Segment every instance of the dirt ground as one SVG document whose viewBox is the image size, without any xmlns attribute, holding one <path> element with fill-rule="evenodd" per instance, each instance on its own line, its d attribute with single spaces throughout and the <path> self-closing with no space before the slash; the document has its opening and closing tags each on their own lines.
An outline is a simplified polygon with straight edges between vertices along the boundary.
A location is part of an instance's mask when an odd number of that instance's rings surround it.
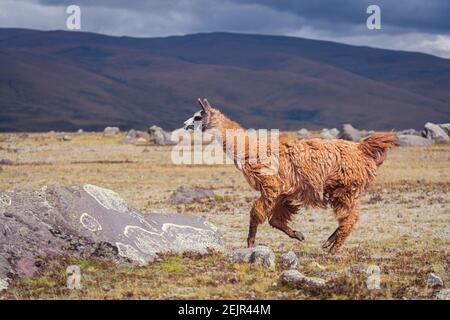
<svg viewBox="0 0 450 320">
<path fill-rule="evenodd" d="M 395 148 L 380 169 L 375 183 L 362 199 L 360 220 L 340 253 L 333 257 L 325 256 L 320 244 L 336 229 L 336 222 L 330 210 L 312 210 L 299 212 L 292 224 L 307 237 L 303 243 L 293 240 L 266 224 L 258 229 L 257 243 L 270 246 L 278 258 L 284 252 L 292 250 L 299 256 L 301 272 L 309 276 L 321 277 L 328 281 L 327 287 L 319 291 L 287 288 L 279 283 L 278 276 L 284 268 L 279 264 L 274 272 L 256 266 L 232 263 L 221 253 L 212 253 L 206 257 L 188 256 L 163 256 L 158 262 L 146 267 L 116 266 L 108 262 L 67 258 L 50 261 L 44 273 L 33 278 L 18 281 L 0 297 L 6 299 L 112 299 L 116 298 L 137 299 L 371 299 L 431 299 L 436 292 L 426 286 L 427 273 L 434 272 L 442 278 L 446 288 L 449 281 L 450 239 L 450 144 L 436 144 L 430 147 Z M 230 165 L 173 165 L 170 156 L 171 146 L 155 146 L 147 143 L 123 144 L 119 142 L 123 135 L 105 137 L 100 133 L 70 133 L 73 141 L 59 141 L 57 133 L 35 133 L 26 136 L 19 134 L 0 134 L 0 159 L 10 159 L 13 164 L 0 166 L 0 189 L 40 188 L 45 185 L 77 185 L 85 183 L 95 184 L 116 191 L 133 206 L 143 212 L 182 213 L 202 216 L 217 226 L 224 236 L 228 250 L 245 247 L 251 203 L 258 195 L 252 191 L 239 171 Z M 185 205 L 172 205 L 169 200 L 171 193 L 181 185 L 211 188 L 216 194 L 216 198 Z M 65 285 L 65 269 L 68 264 L 77 264 L 81 267 L 83 290 L 69 291 Z M 381 268 L 381 290 L 367 290 L 365 268 L 373 263 Z"/>
</svg>

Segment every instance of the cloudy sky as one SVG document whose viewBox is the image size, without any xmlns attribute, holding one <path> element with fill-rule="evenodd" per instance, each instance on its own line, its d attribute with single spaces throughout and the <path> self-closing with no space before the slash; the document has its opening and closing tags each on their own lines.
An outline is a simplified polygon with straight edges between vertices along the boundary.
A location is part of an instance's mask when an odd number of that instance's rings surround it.
<svg viewBox="0 0 450 320">
<path fill-rule="evenodd" d="M 285 0 L 121 0 L 0 0 L 0 27 L 16 27 L 46 30 L 65 29 L 67 16 L 65 12 L 67 5 L 74 4 L 81 6 L 82 22 L 82 31 L 94 32 L 112 35 L 124 35 L 140 37 L 179 35 L 191 33 L 219 31 L 285 35 L 337 41 L 345 43 L 403 50 L 425 52 L 443 57 L 450 58 L 450 0 Z M 373 3 L 381 8 L 381 30 L 368 30 L 366 26 L 367 7 Z"/>
</svg>

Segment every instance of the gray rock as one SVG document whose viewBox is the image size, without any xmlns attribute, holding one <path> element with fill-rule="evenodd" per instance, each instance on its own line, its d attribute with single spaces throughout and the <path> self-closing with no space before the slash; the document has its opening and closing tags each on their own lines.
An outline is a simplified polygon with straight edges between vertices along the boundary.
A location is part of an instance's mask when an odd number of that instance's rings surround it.
<svg viewBox="0 0 450 320">
<path fill-rule="evenodd" d="M 77 133 L 80 134 L 84 133 L 84 130 L 80 128 L 81 129 L 78 129 Z"/>
<path fill-rule="evenodd" d="M 443 280 L 437 275 L 433 273 L 429 273 L 427 276 L 427 287 L 432 288 L 441 287 L 445 284 L 443 284 Z"/>
<path fill-rule="evenodd" d="M 124 138 L 122 138 L 121 142 L 126 143 L 145 142 L 150 140 L 150 136 L 147 132 L 131 129 Z"/>
<path fill-rule="evenodd" d="M 350 141 L 356 142 L 360 141 L 363 135 L 362 135 L 360 131 L 356 129 L 350 124 L 344 124 L 339 135 L 339 139 L 342 139 Z"/>
<path fill-rule="evenodd" d="M 408 135 L 421 136 L 421 133 L 418 131 L 414 129 L 406 129 L 404 130 L 399 131 L 398 130 L 397 135 Z"/>
<path fill-rule="evenodd" d="M 427 122 L 424 127 L 424 132 L 423 130 L 422 135 L 428 139 L 430 139 L 437 142 L 444 142 L 450 140 L 449 136 L 444 129 L 443 129 L 438 125 L 434 124 L 430 122 Z"/>
<path fill-rule="evenodd" d="M 247 263 L 251 263 L 258 264 L 264 267 L 269 269 L 274 270 L 276 265 L 274 252 L 269 247 L 263 246 L 255 246 L 257 247 L 249 248 L 239 249 L 229 254 L 229 258 L 232 262 Z"/>
<path fill-rule="evenodd" d="M 438 126 L 444 130 L 447 134 L 449 137 L 450 135 L 450 123 L 447 123 L 443 124 L 439 124 Z"/>
<path fill-rule="evenodd" d="M 12 160 L 4 158 L 5 159 L 0 159 L 0 165 L 11 165 L 13 164 Z"/>
<path fill-rule="evenodd" d="M 153 261 L 159 252 L 197 252 L 201 254 L 208 252 L 208 248 L 223 251 L 223 238 L 214 226 L 200 217 L 174 214 L 142 214 L 132 208 L 116 193 L 110 190 L 87 184 L 82 186 L 66 187 L 54 187 L 31 191 L 10 191 L 0 192 L 0 279 L 3 286 L 12 278 L 32 276 L 43 267 L 46 256 L 69 255 L 82 258 L 95 257 L 114 261 L 144 265 Z"/>
<path fill-rule="evenodd" d="M 304 287 L 312 289 L 317 289 L 325 287 L 327 283 L 326 280 L 320 278 L 314 277 L 307 277 L 298 271 L 296 270 L 288 270 L 280 273 L 280 282 L 290 287 L 296 288 L 300 288 Z"/>
<path fill-rule="evenodd" d="M 398 145 L 401 146 L 428 146 L 433 144 L 433 140 L 425 138 L 420 136 L 412 135 L 398 135 Z"/>
<path fill-rule="evenodd" d="M 210 198 L 214 198 L 215 196 L 214 191 L 209 189 L 205 189 L 192 187 L 180 186 L 171 194 L 170 199 L 171 203 L 176 204 L 185 204 L 189 203 L 203 199 Z"/>
<path fill-rule="evenodd" d="M 296 269 L 298 268 L 300 264 L 297 255 L 292 251 L 288 251 L 290 252 L 283 253 L 281 257 L 281 261 L 283 265 L 289 269 Z"/>
<path fill-rule="evenodd" d="M 297 137 L 300 139 L 309 139 L 313 138 L 313 134 L 308 131 L 307 129 L 303 128 L 301 129 L 297 132 Z"/>
<path fill-rule="evenodd" d="M 107 136 L 114 136 L 118 134 L 119 132 L 120 134 L 120 129 L 117 127 L 106 127 L 104 130 L 104 135 Z"/>
<path fill-rule="evenodd" d="M 172 145 L 177 143 L 171 139 L 171 133 L 165 131 L 161 128 L 155 125 L 153 125 L 148 129 L 148 133 L 150 137 L 150 140 L 154 141 L 155 144 L 160 145 Z"/>
<path fill-rule="evenodd" d="M 72 137 L 68 135 L 64 135 L 60 137 L 59 140 L 62 141 L 72 141 Z"/>
<path fill-rule="evenodd" d="M 436 293 L 436 299 L 441 300 L 450 300 L 450 289 L 442 289 Z"/>
<path fill-rule="evenodd" d="M 331 129 L 323 128 L 320 134 L 320 136 L 321 138 L 327 140 L 337 139 L 339 135 L 339 130 L 335 128 Z"/>
</svg>

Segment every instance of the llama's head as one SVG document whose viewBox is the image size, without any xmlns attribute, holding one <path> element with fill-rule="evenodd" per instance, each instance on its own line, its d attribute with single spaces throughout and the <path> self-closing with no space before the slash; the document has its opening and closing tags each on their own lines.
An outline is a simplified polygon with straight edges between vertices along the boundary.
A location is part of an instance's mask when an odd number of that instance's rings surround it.
<svg viewBox="0 0 450 320">
<path fill-rule="evenodd" d="M 204 131 L 212 128 L 212 117 L 215 109 L 211 107 L 207 99 L 200 99 L 199 97 L 198 101 L 201 107 L 201 110 L 197 111 L 193 116 L 184 122 L 184 130 L 199 130 Z"/>
</svg>

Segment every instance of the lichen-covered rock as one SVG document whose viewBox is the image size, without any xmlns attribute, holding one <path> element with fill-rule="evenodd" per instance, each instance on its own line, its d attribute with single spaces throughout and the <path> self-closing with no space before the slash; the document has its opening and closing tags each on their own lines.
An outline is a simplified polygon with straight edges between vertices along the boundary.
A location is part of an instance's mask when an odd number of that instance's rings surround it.
<svg viewBox="0 0 450 320">
<path fill-rule="evenodd" d="M 150 127 L 149 126 L 148 133 L 150 137 L 150 138 L 155 144 L 160 145 L 171 145 L 176 144 L 177 141 L 172 140 L 172 134 L 163 130 L 163 129 L 155 125 L 154 125 Z"/>
<path fill-rule="evenodd" d="M 281 255 L 281 259 L 282 265 L 289 269 L 296 269 L 298 268 L 300 264 L 297 255 L 292 251 L 288 251 L 290 252 L 286 252 Z"/>
<path fill-rule="evenodd" d="M 450 300 L 450 289 L 442 289 L 436 293 L 436 299 L 441 300 Z"/>
<path fill-rule="evenodd" d="M 363 135 L 362 134 L 359 130 L 355 129 L 351 124 L 344 124 L 341 130 L 338 138 L 350 141 L 356 142 L 360 141 Z"/>
<path fill-rule="evenodd" d="M 427 287 L 432 288 L 442 287 L 443 285 L 443 280 L 437 275 L 433 273 L 429 273 L 427 276 Z"/>
<path fill-rule="evenodd" d="M 339 135 L 339 130 L 335 128 L 329 129 L 325 128 L 321 130 L 320 137 L 325 140 L 328 140 L 337 139 Z"/>
<path fill-rule="evenodd" d="M 444 130 L 447 134 L 449 137 L 450 135 L 450 123 L 447 123 L 443 124 L 439 124 L 438 126 Z"/>
<path fill-rule="evenodd" d="M 12 191 L 0 192 L 0 286 L 5 286 L 11 278 L 31 276 L 44 266 L 47 256 L 72 255 L 79 257 L 97 257 L 119 262 L 127 262 L 142 265 L 152 262 L 158 253 L 167 252 L 188 252 L 206 253 L 208 249 L 223 250 L 223 238 L 214 226 L 200 217 L 174 214 L 142 214 L 132 208 L 115 192 L 96 186 L 87 184 L 82 186 L 68 187 L 54 187 L 31 191 Z"/>
<path fill-rule="evenodd" d="M 442 129 L 439 125 L 429 122 L 427 122 L 424 127 L 424 131 L 423 131 L 422 135 L 428 139 L 430 139 L 437 142 L 444 142 L 450 140 L 449 136 L 444 129 Z"/>
<path fill-rule="evenodd" d="M 213 190 L 200 188 L 180 186 L 171 194 L 170 199 L 171 203 L 176 204 L 185 204 L 204 199 L 210 198 L 214 198 L 215 195 Z"/>
<path fill-rule="evenodd" d="M 411 128 L 412 129 L 405 129 L 397 132 L 397 135 L 410 135 L 421 136 L 421 133 L 420 132 L 416 130 Z"/>
<path fill-rule="evenodd" d="M 288 270 L 280 273 L 280 282 L 290 287 L 297 288 L 306 287 L 312 289 L 316 289 L 321 288 L 326 286 L 327 282 L 323 279 L 315 277 L 308 277 L 296 270 Z"/>
<path fill-rule="evenodd" d="M 104 130 L 104 135 L 107 136 L 114 136 L 118 134 L 119 132 L 120 134 L 120 129 L 117 127 L 106 127 Z"/>
<path fill-rule="evenodd" d="M 275 255 L 271 248 L 264 246 L 258 246 L 250 248 L 239 249 L 233 252 L 229 255 L 230 260 L 234 262 L 247 263 L 251 263 L 258 264 L 264 267 L 269 269 L 274 270 L 276 265 Z"/>
<path fill-rule="evenodd" d="M 399 146 L 428 146 L 433 144 L 433 140 L 425 138 L 420 136 L 414 135 L 398 135 L 398 142 L 397 142 Z"/>
<path fill-rule="evenodd" d="M 298 129 L 297 136 L 300 139 L 308 139 L 313 138 L 313 134 L 308 131 L 307 129 L 303 128 L 299 130 Z"/>
</svg>

